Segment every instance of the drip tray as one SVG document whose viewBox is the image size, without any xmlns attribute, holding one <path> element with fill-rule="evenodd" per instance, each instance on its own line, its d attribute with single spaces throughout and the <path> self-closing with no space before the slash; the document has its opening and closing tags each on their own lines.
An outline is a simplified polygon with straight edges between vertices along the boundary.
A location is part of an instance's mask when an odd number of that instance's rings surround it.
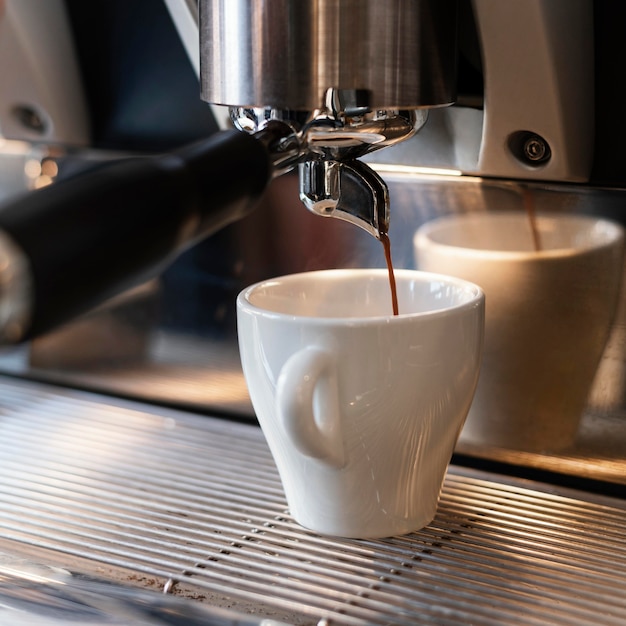
<svg viewBox="0 0 626 626">
<path fill-rule="evenodd" d="M 467 624 L 623 624 L 626 619 L 626 501 L 451 466 L 448 473 L 436 518 L 430 526 L 409 536 L 379 540 L 334 540 L 306 531 L 291 520 L 272 458 L 258 427 L 0 377 L 0 552 L 63 568 L 74 569 L 133 587 L 162 591 L 202 603 L 295 624 Z"/>
</svg>

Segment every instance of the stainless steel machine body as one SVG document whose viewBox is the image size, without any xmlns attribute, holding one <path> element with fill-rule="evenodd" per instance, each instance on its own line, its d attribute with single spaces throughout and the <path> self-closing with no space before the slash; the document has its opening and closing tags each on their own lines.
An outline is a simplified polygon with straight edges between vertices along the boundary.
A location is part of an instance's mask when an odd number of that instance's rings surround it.
<svg viewBox="0 0 626 626">
<path fill-rule="evenodd" d="M 294 0 L 263 2 L 202 1 L 199 5 L 200 73 L 202 98 L 209 103 L 230 106 L 232 120 L 239 129 L 255 132 L 263 129 L 269 120 L 279 120 L 292 128 L 297 145 L 301 199 L 310 210 L 321 215 L 343 218 L 365 228 L 376 237 L 389 229 L 389 201 L 385 182 L 356 158 L 407 139 L 427 121 L 424 109 L 452 104 L 455 98 L 457 1 L 409 0 L 383 4 L 373 1 L 341 1 L 301 2 Z"/>
<path fill-rule="evenodd" d="M 456 53 L 456 1 L 437 2 L 396 0 L 385 4 L 369 0 L 301 2 L 286 0 L 269 2 L 202 0 L 199 6 L 202 99 L 215 104 L 310 111 L 320 108 L 329 87 L 360 92 L 368 108 L 399 109 L 451 104 L 454 100 Z"/>
</svg>

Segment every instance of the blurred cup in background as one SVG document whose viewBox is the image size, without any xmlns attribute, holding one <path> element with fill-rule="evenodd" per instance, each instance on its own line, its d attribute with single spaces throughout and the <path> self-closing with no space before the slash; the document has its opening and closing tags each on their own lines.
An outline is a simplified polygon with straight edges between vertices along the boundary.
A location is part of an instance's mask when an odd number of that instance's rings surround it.
<svg viewBox="0 0 626 626">
<path fill-rule="evenodd" d="M 486 295 L 485 347 L 479 383 L 462 435 L 462 440 L 482 445 L 536 452 L 562 451 L 574 442 L 583 410 L 611 328 L 617 305 L 621 279 L 624 234 L 621 226 L 608 220 L 572 214 L 537 215 L 535 219 L 539 250 L 533 242 L 532 222 L 525 212 L 481 212 L 450 215 L 430 221 L 418 229 L 414 237 L 415 261 L 420 270 L 452 275 L 478 284 Z"/>
</svg>

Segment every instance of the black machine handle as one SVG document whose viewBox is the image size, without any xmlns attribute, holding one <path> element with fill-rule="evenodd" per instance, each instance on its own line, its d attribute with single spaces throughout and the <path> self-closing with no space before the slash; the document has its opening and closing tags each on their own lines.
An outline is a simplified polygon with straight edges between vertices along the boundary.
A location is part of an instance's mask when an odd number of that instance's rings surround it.
<svg viewBox="0 0 626 626">
<path fill-rule="evenodd" d="M 30 313 L 16 340 L 25 340 L 41 334 L 93 308 L 111 297 L 155 275 L 177 255 L 189 246 L 248 213 L 264 191 L 272 175 L 272 163 L 266 146 L 254 137 L 238 131 L 223 131 L 172 154 L 157 156 L 130 158 L 106 164 L 21 197 L 0 208 L 0 229 L 7 233 L 27 260 L 31 285 Z"/>
</svg>

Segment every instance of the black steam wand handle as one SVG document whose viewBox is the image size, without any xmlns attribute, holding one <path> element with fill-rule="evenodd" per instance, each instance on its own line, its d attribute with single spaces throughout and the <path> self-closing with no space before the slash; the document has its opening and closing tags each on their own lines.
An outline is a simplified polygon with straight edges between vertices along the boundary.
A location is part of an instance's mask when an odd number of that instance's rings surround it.
<svg viewBox="0 0 626 626">
<path fill-rule="evenodd" d="M 18 198 L 0 209 L 0 226 L 25 259 L 29 282 L 27 306 L 20 322 L 12 321 L 12 328 L 5 332 L 5 341 L 15 342 L 35 337 L 93 308 L 113 296 L 156 275 L 182 251 L 201 239 L 247 214 L 257 202 L 272 176 L 272 162 L 265 144 L 254 137 L 238 131 L 223 131 L 174 153 L 158 156 L 131 158 L 107 164 Z"/>
</svg>

